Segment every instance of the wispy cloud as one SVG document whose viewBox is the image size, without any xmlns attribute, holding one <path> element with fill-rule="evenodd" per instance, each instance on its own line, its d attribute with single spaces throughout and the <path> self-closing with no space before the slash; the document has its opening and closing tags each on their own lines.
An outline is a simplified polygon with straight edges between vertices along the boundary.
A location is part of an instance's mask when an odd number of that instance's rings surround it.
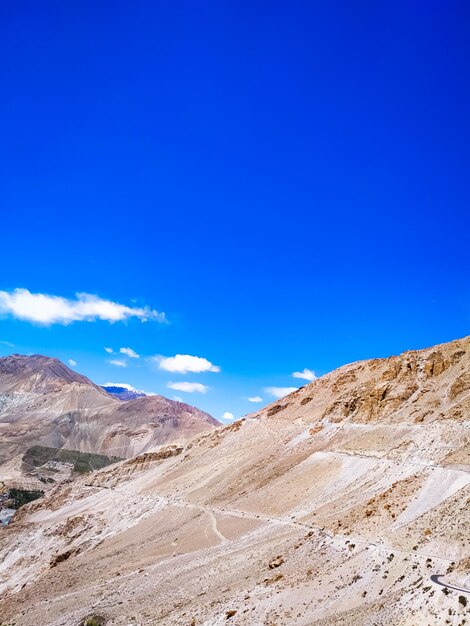
<svg viewBox="0 0 470 626">
<path fill-rule="evenodd" d="M 124 360 L 116 359 L 112 359 L 108 361 L 111 364 L 115 366 L 124 368 L 127 367 L 127 362 Z"/>
<path fill-rule="evenodd" d="M 140 355 L 133 350 L 132 348 L 126 347 L 121 347 L 119 351 L 122 354 L 126 355 L 131 358 L 136 359 L 140 358 Z"/>
<path fill-rule="evenodd" d="M 259 403 L 263 402 L 263 398 L 259 396 L 250 396 L 252 397 L 248 397 L 248 401 L 254 403 Z"/>
<path fill-rule="evenodd" d="M 109 354 L 113 354 L 113 349 L 109 347 L 104 347 L 104 350 Z"/>
<path fill-rule="evenodd" d="M 11 348 L 14 348 L 15 346 L 14 344 L 8 341 L 0 341 L 0 345 L 4 345 Z"/>
<path fill-rule="evenodd" d="M 279 399 L 284 397 L 295 391 L 297 391 L 298 387 L 268 387 L 264 388 L 265 392 L 274 397 Z"/>
<path fill-rule="evenodd" d="M 221 368 L 213 364 L 205 358 L 201 357 L 182 354 L 178 354 L 171 357 L 156 356 L 151 358 L 151 360 L 157 363 L 160 369 L 174 373 L 184 373 L 220 372 Z"/>
<path fill-rule="evenodd" d="M 309 369 L 305 368 L 304 370 L 295 372 L 292 373 L 292 377 L 299 379 L 303 379 L 311 382 L 317 378 L 315 372 Z"/>
<path fill-rule="evenodd" d="M 223 420 L 227 420 L 230 421 L 235 419 L 234 413 L 227 411 L 223 413 L 222 418 Z"/>
<path fill-rule="evenodd" d="M 137 389 L 131 385 L 126 383 L 107 382 L 100 386 L 105 387 L 118 387 L 123 388 L 129 391 L 137 391 Z"/>
<path fill-rule="evenodd" d="M 18 289 L 9 292 L 0 290 L 0 314 L 9 315 L 17 319 L 47 326 L 54 324 L 66 325 L 78 321 L 89 321 L 103 320 L 111 323 L 126 320 L 133 317 L 143 322 L 152 320 L 165 323 L 165 314 L 158 312 L 147 307 L 131 307 L 112 301 L 100 298 L 99 296 L 85 293 L 77 293 L 75 299 L 70 299 L 59 296 L 37 293 L 32 293 L 26 289 Z"/>
<path fill-rule="evenodd" d="M 68 359 L 68 362 L 71 367 L 72 365 L 72 367 L 77 365 L 77 362 L 73 359 Z"/>
<path fill-rule="evenodd" d="M 189 393 L 206 393 L 208 389 L 208 386 L 195 382 L 167 382 L 167 387 L 174 390 Z"/>
</svg>

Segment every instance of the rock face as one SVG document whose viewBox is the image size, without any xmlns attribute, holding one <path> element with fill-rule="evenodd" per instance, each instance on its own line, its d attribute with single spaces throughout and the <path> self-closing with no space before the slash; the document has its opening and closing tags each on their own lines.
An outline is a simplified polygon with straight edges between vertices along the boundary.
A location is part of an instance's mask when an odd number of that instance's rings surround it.
<svg viewBox="0 0 470 626">
<path fill-rule="evenodd" d="M 11 473 L 15 474 L 15 467 L 5 467 L 5 463 L 11 462 L 32 445 L 39 445 L 112 455 L 122 457 L 130 457 L 161 444 L 190 437 L 194 435 L 214 428 L 219 423 L 207 414 L 194 407 L 167 399 L 162 396 L 149 396 L 123 402 L 113 397 L 85 377 L 71 370 L 58 360 L 39 355 L 29 356 L 13 355 L 0 360 L 0 479 L 9 478 Z"/>
<path fill-rule="evenodd" d="M 457 625 L 468 621 L 470 537 L 470 387 L 470 342 L 469 338 L 417 352 L 409 352 L 400 356 L 351 364 L 327 375 L 241 421 L 201 435 L 184 444 L 137 456 L 55 489 L 40 500 L 23 507 L 7 529 L 0 533 L 0 611 L 3 621 L 21 626 L 40 623 L 56 626 L 79 623 L 88 615 L 99 613 L 107 626 L 141 625 L 222 624 L 229 618 L 236 625 L 398 626 Z"/>
</svg>

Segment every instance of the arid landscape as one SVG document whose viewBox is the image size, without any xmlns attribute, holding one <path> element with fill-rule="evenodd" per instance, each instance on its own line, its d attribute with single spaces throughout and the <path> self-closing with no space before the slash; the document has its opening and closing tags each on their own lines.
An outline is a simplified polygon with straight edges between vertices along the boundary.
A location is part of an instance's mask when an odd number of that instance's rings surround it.
<svg viewBox="0 0 470 626">
<path fill-rule="evenodd" d="M 420 351 L 350 364 L 321 377 L 288 396 L 228 426 L 213 427 L 188 439 L 188 431 L 161 446 L 147 444 L 144 452 L 128 447 L 127 459 L 52 487 L 43 497 L 23 506 L 0 534 L 0 623 L 10 626 L 78 626 L 85 623 L 112 626 L 184 625 L 347 626 L 462 626 L 470 621 L 470 337 Z M 109 398 L 97 391 L 110 429 Z M 17 429 L 15 420 L 2 421 L 4 441 L 9 441 L 9 428 Z M 142 399 L 127 401 L 114 416 L 128 415 L 127 406 Z M 96 450 L 103 450 L 101 431 Z M 35 389 L 18 390 L 19 397 Z"/>
<path fill-rule="evenodd" d="M 11 482 L 23 480 L 22 457 L 27 448 L 36 444 L 115 456 L 123 458 L 130 457 L 150 449 L 156 445 L 184 439 L 214 428 L 219 423 L 208 414 L 182 402 L 176 402 L 160 396 L 146 396 L 123 402 L 112 396 L 85 377 L 73 371 L 58 360 L 38 355 L 29 356 L 13 355 L 0 360 L 0 460 L 1 476 Z"/>
<path fill-rule="evenodd" d="M 0 234 L 0 626 L 470 626 L 470 1 L 229 1 L 47 2 L 2 2 L 0 25 Z"/>
</svg>

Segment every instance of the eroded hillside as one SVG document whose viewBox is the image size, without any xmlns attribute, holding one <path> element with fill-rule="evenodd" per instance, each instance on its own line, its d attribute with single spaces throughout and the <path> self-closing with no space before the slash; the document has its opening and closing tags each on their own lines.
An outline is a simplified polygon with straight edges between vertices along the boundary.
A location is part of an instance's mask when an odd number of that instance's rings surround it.
<svg viewBox="0 0 470 626">
<path fill-rule="evenodd" d="M 91 614 L 102 616 L 107 625 L 283 625 L 464 625 L 468 619 L 470 580 L 470 475 L 469 471 L 470 345 L 469 338 L 388 359 L 360 362 L 340 368 L 244 420 L 200 436 L 190 442 L 138 456 L 57 489 L 43 499 L 24 507 L 9 527 L 0 533 L 0 582 L 3 593 L 0 612 L 3 621 L 21 626 L 44 622 L 51 626 L 73 626 Z"/>
</svg>

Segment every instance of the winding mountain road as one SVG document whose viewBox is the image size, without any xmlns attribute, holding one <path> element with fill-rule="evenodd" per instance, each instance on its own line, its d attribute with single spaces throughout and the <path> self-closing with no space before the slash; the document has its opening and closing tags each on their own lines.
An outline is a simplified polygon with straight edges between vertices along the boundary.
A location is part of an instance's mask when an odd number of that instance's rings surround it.
<svg viewBox="0 0 470 626">
<path fill-rule="evenodd" d="M 470 595 L 470 590 L 454 586 L 440 581 L 439 579 L 442 578 L 442 575 L 432 575 L 430 578 L 432 582 L 436 584 L 456 591 Z"/>
</svg>

